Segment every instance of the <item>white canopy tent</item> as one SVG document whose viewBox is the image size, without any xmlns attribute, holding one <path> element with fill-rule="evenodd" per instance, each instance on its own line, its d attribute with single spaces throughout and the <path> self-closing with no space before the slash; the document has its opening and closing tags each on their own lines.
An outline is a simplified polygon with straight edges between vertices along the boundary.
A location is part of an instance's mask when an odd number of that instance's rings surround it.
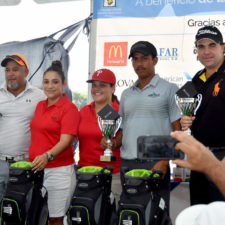
<svg viewBox="0 0 225 225">
<path fill-rule="evenodd" d="M 91 0 L 0 0 L 0 17 L 1 31 L 0 44 L 13 41 L 24 41 L 50 35 L 51 34 L 59 30 L 84 19 L 90 15 L 91 7 Z M 87 93 L 87 87 L 86 81 L 88 77 L 89 47 L 89 43 L 86 34 L 80 33 L 76 43 L 70 53 L 70 57 L 69 78 L 68 82 L 71 90 L 76 92 Z"/>
</svg>

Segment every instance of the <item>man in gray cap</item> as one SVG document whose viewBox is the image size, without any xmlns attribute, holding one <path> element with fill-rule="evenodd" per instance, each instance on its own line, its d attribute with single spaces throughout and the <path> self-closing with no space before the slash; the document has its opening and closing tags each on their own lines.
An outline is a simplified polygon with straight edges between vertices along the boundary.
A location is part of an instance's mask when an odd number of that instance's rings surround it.
<svg viewBox="0 0 225 225">
<path fill-rule="evenodd" d="M 225 121 L 224 117 L 225 113 L 225 69 L 224 52 L 225 48 L 222 35 L 218 28 L 211 26 L 205 26 L 199 29 L 195 37 L 195 45 L 197 50 L 198 60 L 206 67 L 201 70 L 193 77 L 192 81 L 198 92 L 202 94 L 203 98 L 195 117 L 183 116 L 181 120 L 182 129 L 185 130 L 191 126 L 192 133 L 195 138 L 210 148 L 218 159 L 222 160 L 225 155 Z M 214 201 L 225 201 L 225 198 L 211 180 L 207 176 L 202 173 L 191 171 L 190 186 L 191 205 L 198 204 L 207 204 Z"/>
<path fill-rule="evenodd" d="M 9 164 L 13 162 L 27 160 L 28 158 L 28 151 L 30 144 L 30 122 L 33 117 L 36 106 L 39 101 L 46 98 L 42 91 L 36 87 L 32 87 L 26 80 L 29 70 L 28 64 L 24 56 L 20 54 L 14 53 L 14 54 L 6 56 L 1 63 L 1 66 L 5 67 L 5 82 L 0 87 L 0 198 L 1 200 L 5 189 L 6 184 L 8 180 L 9 172 Z"/>
<path fill-rule="evenodd" d="M 134 85 L 124 91 L 121 96 L 119 113 L 122 118 L 121 135 L 116 136 L 116 143 L 118 148 L 121 143 L 121 138 L 122 136 L 121 157 L 122 158 L 121 167 L 126 167 L 131 170 L 140 168 L 144 169 L 161 170 L 163 173 L 164 180 L 160 191 L 165 201 L 168 212 L 169 210 L 170 176 L 168 161 L 139 161 L 137 158 L 137 137 L 145 135 L 169 135 L 172 130 L 180 130 L 180 112 L 176 105 L 174 96 L 178 88 L 175 84 L 170 83 L 159 77 L 159 75 L 155 74 L 155 67 L 158 61 L 157 51 L 154 45 L 146 41 L 139 41 L 131 46 L 129 57 L 132 59 L 132 64 L 138 78 Z"/>
</svg>

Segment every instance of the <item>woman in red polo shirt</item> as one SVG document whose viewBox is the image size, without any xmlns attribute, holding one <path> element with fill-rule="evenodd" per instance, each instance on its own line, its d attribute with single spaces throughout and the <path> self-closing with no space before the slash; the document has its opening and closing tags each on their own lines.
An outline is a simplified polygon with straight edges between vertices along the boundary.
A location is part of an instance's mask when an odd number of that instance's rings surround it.
<svg viewBox="0 0 225 225">
<path fill-rule="evenodd" d="M 103 136 L 98 124 L 97 114 L 105 105 L 110 104 L 117 112 L 119 109 L 119 103 L 116 96 L 114 94 L 115 90 L 116 78 L 113 72 L 107 69 L 99 69 L 93 74 L 91 79 L 86 82 L 91 83 L 91 94 L 94 101 L 87 105 L 83 107 L 80 111 L 80 122 L 78 132 L 80 159 L 78 163 L 81 166 L 98 166 L 103 167 L 107 165 L 111 165 L 114 167 L 112 181 L 112 191 L 114 192 L 116 199 L 118 199 L 122 189 L 121 188 L 119 172 L 120 172 L 120 164 L 121 160 L 120 155 L 120 148 L 113 148 L 113 155 L 116 156 L 116 161 L 112 162 L 104 162 L 100 161 L 100 156 L 104 154 L 104 150 L 101 146 L 100 143 Z"/>
<path fill-rule="evenodd" d="M 79 113 L 77 108 L 68 98 L 63 92 L 66 84 L 61 62 L 59 61 L 54 61 L 50 67 L 45 72 L 43 78 L 43 89 L 47 97 L 47 99 L 38 103 L 33 120 L 32 120 L 30 125 L 31 131 L 31 145 L 29 151 L 29 159 L 33 164 L 33 170 L 38 171 L 44 169 L 44 185 L 48 191 L 48 197 L 49 219 L 50 225 L 63 225 L 63 219 L 69 206 L 75 186 L 74 157 L 72 143 L 77 135 L 79 120 Z"/>
</svg>

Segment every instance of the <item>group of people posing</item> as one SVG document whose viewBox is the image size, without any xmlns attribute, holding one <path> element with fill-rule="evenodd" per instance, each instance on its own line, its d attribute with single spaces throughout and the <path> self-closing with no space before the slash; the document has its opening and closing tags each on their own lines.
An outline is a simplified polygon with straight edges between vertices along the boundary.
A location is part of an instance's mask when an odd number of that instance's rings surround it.
<svg viewBox="0 0 225 225">
<path fill-rule="evenodd" d="M 122 93 L 120 103 L 114 93 L 116 86 L 116 75 L 109 69 L 98 69 L 87 82 L 91 84 L 91 94 L 94 101 L 79 110 L 68 98 L 64 91 L 66 83 L 61 61 L 53 61 L 49 68 L 44 72 L 42 84 L 43 91 L 30 85 L 26 78 L 29 72 L 29 66 L 24 56 L 17 53 L 5 57 L 1 62 L 1 66 L 5 67 L 5 82 L 0 88 L 0 198 L 2 198 L 9 176 L 9 166 L 11 162 L 26 160 L 32 161 L 32 168 L 36 171 L 44 170 L 44 186 L 48 189 L 49 225 L 62 225 L 74 191 L 76 182 L 74 168 L 74 153 L 73 142 L 79 141 L 79 166 L 101 166 L 110 165 L 114 166 L 112 181 L 112 190 L 118 200 L 122 190 L 120 179 L 120 168 L 125 166 L 131 169 L 141 169 L 161 170 L 163 179 L 159 192 L 164 199 L 168 210 L 169 209 L 170 175 L 168 161 L 154 161 L 150 160 L 140 161 L 137 157 L 137 137 L 144 135 L 171 135 L 181 142 L 176 146 L 190 156 L 187 161 L 177 160 L 177 164 L 200 172 L 192 171 L 190 183 L 191 204 L 209 203 L 213 201 L 225 200 L 225 183 L 216 175 L 221 173 L 221 169 L 217 172 L 218 165 L 222 166 L 225 150 L 221 148 L 213 154 L 207 150 L 202 150 L 204 146 L 211 147 L 225 147 L 225 122 L 223 118 L 225 113 L 225 75 L 224 46 L 222 34 L 215 26 L 206 26 L 199 29 L 195 37 L 195 43 L 199 61 L 206 67 L 197 73 L 192 80 L 197 90 L 204 97 L 195 117 L 182 116 L 176 105 L 174 96 L 178 89 L 176 85 L 165 80 L 155 73 L 155 67 L 158 61 L 156 47 L 147 41 L 139 41 L 133 44 L 130 50 L 129 58 L 131 58 L 134 70 L 138 77 L 137 81 Z M 107 104 L 111 105 L 119 114 L 122 118 L 122 125 L 110 144 L 103 136 L 98 124 L 98 112 Z M 113 149 L 113 153 L 116 157 L 116 162 L 100 162 L 100 156 L 109 145 Z M 172 132 L 173 131 L 185 130 L 191 126 L 193 136 L 198 140 L 181 132 Z M 201 157 L 193 157 L 193 151 L 188 152 L 188 148 L 193 148 Z M 212 167 L 214 172 L 212 176 L 207 169 L 207 165 Z"/>
</svg>

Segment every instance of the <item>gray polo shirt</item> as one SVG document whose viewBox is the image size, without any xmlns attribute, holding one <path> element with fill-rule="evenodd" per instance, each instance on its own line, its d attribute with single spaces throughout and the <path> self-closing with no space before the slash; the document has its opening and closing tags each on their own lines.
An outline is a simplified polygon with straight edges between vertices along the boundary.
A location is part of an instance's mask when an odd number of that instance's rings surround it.
<svg viewBox="0 0 225 225">
<path fill-rule="evenodd" d="M 0 88 L 0 154 L 8 156 L 16 156 L 21 155 L 27 153 L 30 145 L 30 122 L 33 118 L 37 103 L 41 100 L 46 98 L 42 90 L 32 86 L 27 82 L 25 90 L 15 97 L 13 94 L 8 91 L 4 83 Z"/>
<path fill-rule="evenodd" d="M 137 137 L 144 135 L 169 135 L 172 130 L 172 126 L 171 123 L 179 119 L 181 115 L 179 110 L 176 105 L 175 100 L 175 94 L 178 89 L 176 85 L 165 80 L 161 78 L 156 74 L 152 79 L 150 83 L 141 90 L 137 87 L 138 81 L 135 82 L 133 86 L 125 90 L 122 94 L 120 102 L 120 108 L 119 112 L 122 117 L 122 123 L 121 127 L 123 130 L 123 136 L 121 150 L 121 157 L 124 159 L 133 159 L 137 158 Z"/>
</svg>

